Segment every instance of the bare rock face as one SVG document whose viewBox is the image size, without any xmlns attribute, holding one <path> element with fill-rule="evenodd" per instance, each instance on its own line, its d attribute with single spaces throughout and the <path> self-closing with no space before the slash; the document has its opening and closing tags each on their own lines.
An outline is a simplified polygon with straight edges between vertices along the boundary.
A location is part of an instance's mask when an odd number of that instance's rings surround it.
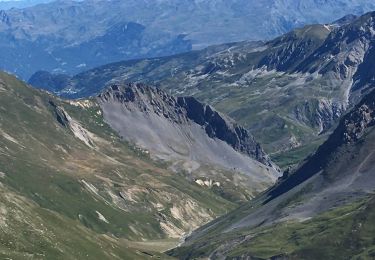
<svg viewBox="0 0 375 260">
<path fill-rule="evenodd" d="M 338 163 L 345 152 L 338 156 L 337 153 L 343 147 L 349 147 L 354 146 L 359 143 L 361 138 L 365 136 L 369 129 L 375 125 L 375 90 L 373 90 L 363 98 L 359 104 L 358 104 L 341 119 L 337 127 L 325 143 L 319 147 L 319 148 L 295 173 L 273 189 L 270 193 L 272 198 L 280 195 L 284 193 L 315 175 L 319 174 L 324 169 L 328 169 L 333 162 Z M 342 173 L 333 171 L 336 175 Z M 367 142 L 371 144 L 372 140 L 367 140 Z M 352 159 L 356 157 L 357 156 L 353 156 Z M 351 148 L 347 148 L 349 151 Z"/>
<path fill-rule="evenodd" d="M 177 100 L 178 104 L 185 109 L 187 113 L 187 117 L 203 127 L 210 138 L 217 138 L 224 141 L 230 145 L 236 150 L 249 155 L 251 157 L 268 166 L 272 166 L 272 163 L 259 144 L 255 140 L 253 136 L 244 128 L 218 112 L 214 110 L 211 106 L 201 103 L 193 97 L 179 97 Z"/>
<path fill-rule="evenodd" d="M 253 137 L 246 129 L 237 124 L 229 118 L 216 111 L 210 106 L 202 103 L 193 97 L 173 97 L 160 89 L 150 87 L 140 84 L 128 84 L 126 85 L 113 85 L 99 95 L 99 99 L 105 102 L 110 102 L 113 100 L 120 103 L 130 111 L 137 110 L 146 113 L 154 113 L 165 118 L 174 123 L 181 124 L 191 124 L 192 121 L 203 128 L 209 138 L 222 140 L 229 145 L 235 150 L 239 152 L 247 155 L 265 165 L 270 167 L 274 167 L 273 163 Z"/>
<path fill-rule="evenodd" d="M 372 83 L 374 72 L 371 65 L 373 65 L 375 34 L 375 12 L 370 12 L 343 25 L 334 29 L 328 36 L 322 45 L 318 48 L 297 67 L 296 71 L 304 72 L 317 73 L 324 75 L 330 75 L 332 79 L 339 80 L 343 83 L 343 87 L 346 88 L 346 94 L 347 102 L 356 103 L 364 96 L 364 90 L 368 85 Z"/>
<path fill-rule="evenodd" d="M 375 92 L 372 92 L 363 100 L 359 106 L 346 116 L 340 125 L 339 132 L 344 142 L 349 143 L 357 141 L 364 135 L 366 129 L 371 126 L 375 125 Z"/>
<path fill-rule="evenodd" d="M 333 101 L 325 98 L 321 98 L 321 99 L 303 103 L 295 107 L 294 112 L 294 116 L 299 122 L 303 122 L 304 124 L 309 125 L 315 128 L 319 129 L 319 134 L 329 130 L 345 111 L 345 107 L 342 103 Z"/>
</svg>

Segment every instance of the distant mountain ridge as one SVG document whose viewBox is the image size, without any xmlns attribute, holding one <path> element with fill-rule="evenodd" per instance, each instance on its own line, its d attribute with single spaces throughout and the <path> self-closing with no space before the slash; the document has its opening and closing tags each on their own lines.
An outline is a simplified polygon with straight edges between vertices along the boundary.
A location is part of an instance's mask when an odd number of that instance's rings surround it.
<svg viewBox="0 0 375 260">
<path fill-rule="evenodd" d="M 348 14 L 360 15 L 368 11 L 375 10 L 375 2 L 368 0 L 357 0 L 323 1 L 311 0 L 300 2 L 289 0 L 258 1 L 254 0 L 218 0 L 196 1 L 168 0 L 160 1 L 138 0 L 94 0 L 76 1 L 60 0 L 23 9 L 16 9 L 1 11 L 0 20 L 0 43 L 2 47 L 0 54 L 0 68 L 27 79 L 37 70 L 46 70 L 50 72 L 74 74 L 107 63 L 124 60 L 165 56 L 203 48 L 210 45 L 247 40 L 268 40 L 298 27 L 315 23 L 328 23 Z"/>
<path fill-rule="evenodd" d="M 0 1 L 0 10 L 7 10 L 13 8 L 24 8 L 33 6 L 44 3 L 52 2 L 54 0 L 8 0 L 4 1 Z"/>
</svg>

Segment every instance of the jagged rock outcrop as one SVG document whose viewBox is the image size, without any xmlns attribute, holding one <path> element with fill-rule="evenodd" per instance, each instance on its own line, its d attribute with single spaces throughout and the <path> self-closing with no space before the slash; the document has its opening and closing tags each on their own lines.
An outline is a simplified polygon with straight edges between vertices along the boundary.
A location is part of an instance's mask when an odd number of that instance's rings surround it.
<svg viewBox="0 0 375 260">
<path fill-rule="evenodd" d="M 71 130 L 75 137 L 77 138 L 90 147 L 94 149 L 95 145 L 92 139 L 93 139 L 93 134 L 91 133 L 86 129 L 78 122 L 72 118 L 71 117 L 64 109 L 53 102 L 54 101 L 49 101 L 50 106 L 52 107 L 56 117 L 57 122 L 62 126 Z"/>
<path fill-rule="evenodd" d="M 351 96 L 355 96 L 357 102 L 360 95 L 353 93 L 370 82 L 372 77 L 368 74 L 374 75 L 374 71 L 371 71 L 370 66 L 373 56 L 372 51 L 375 40 L 375 12 L 370 12 L 347 23 L 333 30 L 322 45 L 313 52 L 310 56 L 306 58 L 296 70 L 302 72 L 318 73 L 322 75 L 328 75 L 337 80 L 344 81 L 343 87 L 346 92 L 347 101 L 352 100 Z"/>
<path fill-rule="evenodd" d="M 311 25 L 303 28 L 294 30 L 267 43 L 268 48 L 274 49 L 269 53 L 264 56 L 257 65 L 258 68 L 265 66 L 270 70 L 275 69 L 279 71 L 290 71 L 297 67 L 297 66 L 317 48 L 322 44 L 330 32 L 330 27 L 323 25 Z"/>
<path fill-rule="evenodd" d="M 350 143 L 358 141 L 364 134 L 366 129 L 369 127 L 374 126 L 375 122 L 375 91 L 373 91 L 366 96 L 356 108 L 344 117 L 336 131 L 335 130 L 334 135 L 337 135 L 337 139 L 341 140 L 345 143 Z"/>
<path fill-rule="evenodd" d="M 205 128 L 206 132 L 210 138 L 217 138 L 224 141 L 230 145 L 236 150 L 247 154 L 265 165 L 272 166 L 272 163 L 261 147 L 259 143 L 257 143 L 252 135 L 245 129 L 220 113 L 214 110 L 211 106 L 201 103 L 193 97 L 178 97 L 177 102 L 181 107 L 185 108 L 188 118 Z"/>
</svg>

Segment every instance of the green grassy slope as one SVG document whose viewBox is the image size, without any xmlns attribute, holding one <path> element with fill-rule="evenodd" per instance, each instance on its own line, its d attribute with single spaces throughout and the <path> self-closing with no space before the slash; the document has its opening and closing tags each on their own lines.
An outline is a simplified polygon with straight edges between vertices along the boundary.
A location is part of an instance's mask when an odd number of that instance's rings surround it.
<svg viewBox="0 0 375 260">
<path fill-rule="evenodd" d="M 38 254 L 48 258 L 80 258 L 86 254 L 92 259 L 111 259 L 117 256 L 121 258 L 148 257 L 137 249 L 127 249 L 128 245 L 125 241 L 145 241 L 158 239 L 175 238 L 232 209 L 236 205 L 224 199 L 209 189 L 205 189 L 191 182 L 182 175 L 175 174 L 167 170 L 164 165 L 152 161 L 146 153 L 122 141 L 104 122 L 98 106 L 92 101 L 83 101 L 71 102 L 59 100 L 48 94 L 35 90 L 7 74 L 0 73 L 0 184 L 5 194 L 10 194 L 0 205 L 5 212 L 11 212 L 14 206 L 18 215 L 17 219 L 11 214 L 0 214 L 0 218 L 7 224 L 3 226 L 4 235 L 0 242 L 3 254 L 15 258 L 31 254 L 29 258 L 40 258 Z M 71 117 L 69 122 L 63 120 L 62 110 Z M 38 228 L 43 224 L 48 235 L 44 236 Z M 88 145 L 78 138 L 83 136 L 89 139 Z M 12 197 L 19 197 L 20 203 L 11 200 Z M 27 226 L 34 227 L 29 236 Z M 80 126 L 72 129 L 72 122 Z M 23 232 L 22 236 L 16 235 Z"/>
</svg>

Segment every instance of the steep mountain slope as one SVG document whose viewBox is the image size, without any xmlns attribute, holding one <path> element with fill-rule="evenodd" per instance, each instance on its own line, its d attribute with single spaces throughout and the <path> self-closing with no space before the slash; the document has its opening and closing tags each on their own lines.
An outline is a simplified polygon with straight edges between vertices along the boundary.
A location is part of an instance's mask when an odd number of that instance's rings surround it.
<svg viewBox="0 0 375 260">
<path fill-rule="evenodd" d="M 171 167 L 175 170 L 188 172 L 196 179 L 211 179 L 218 185 L 225 187 L 232 186 L 231 182 L 245 190 L 261 191 L 271 184 L 275 182 L 278 175 L 277 168 L 271 161 L 251 135 L 243 128 L 214 110 L 210 106 L 205 105 L 190 97 L 175 98 L 158 89 L 141 85 L 130 84 L 125 86 L 114 85 L 99 95 L 99 103 L 102 109 L 104 118 L 108 124 L 127 140 L 146 150 L 152 157 L 173 163 Z"/>
<path fill-rule="evenodd" d="M 243 258 L 250 257 L 293 259 L 325 259 L 360 256 L 370 259 L 373 255 L 373 239 L 375 176 L 373 176 L 375 166 L 374 143 L 375 133 L 375 90 L 366 95 L 358 105 L 340 120 L 338 127 L 323 145 L 298 169 L 294 173 L 285 175 L 277 185 L 252 202 L 209 224 L 195 232 L 181 248 L 176 249 L 173 254 L 178 255 L 182 258 L 187 257 L 211 255 L 217 257 L 227 256 Z"/>
<path fill-rule="evenodd" d="M 101 106 L 95 98 L 89 100 L 67 101 L 60 100 L 46 93 L 31 88 L 8 74 L 0 73 L 0 186 L 2 197 L 0 201 L 0 223 L 2 231 L 0 237 L 0 255 L 10 258 L 53 258 L 76 259 L 87 257 L 91 259 L 109 259 L 148 258 L 159 254 L 151 252 L 169 248 L 184 234 L 234 208 L 236 204 L 228 200 L 228 193 L 224 189 L 235 190 L 235 183 L 228 182 L 229 187 L 223 182 L 220 187 L 205 185 L 206 179 L 196 182 L 183 172 L 169 170 L 166 164 L 152 160 L 146 151 L 125 141 L 105 123 Z M 243 194 L 255 192 L 238 188 L 232 195 L 231 199 L 243 200 Z M 247 181 L 246 174 L 242 180 Z"/>
<path fill-rule="evenodd" d="M 212 47 L 203 50 L 162 58 L 122 62 L 107 65 L 82 73 L 70 78 L 62 75 L 54 77 L 45 72 L 39 72 L 32 77 L 29 82 L 34 85 L 51 90 L 60 95 L 71 97 L 85 96 L 100 92 L 104 86 L 117 82 L 131 81 L 146 82 L 158 85 L 176 95 L 192 95 L 199 99 L 212 105 L 217 109 L 229 115 L 251 131 L 254 135 L 282 166 L 297 162 L 316 148 L 321 143 L 343 113 L 360 99 L 370 88 L 374 75 L 372 67 L 374 38 L 374 13 L 369 13 L 361 17 L 346 17 L 329 25 L 311 25 L 293 31 L 268 42 L 244 42 Z M 56 80 L 59 87 L 54 88 Z"/>
<path fill-rule="evenodd" d="M 24 79 L 28 79 L 33 72 L 42 69 L 57 72 L 77 73 L 83 70 L 107 63 L 125 59 L 153 57 L 173 54 L 191 50 L 191 42 L 184 39 L 183 33 L 173 32 L 160 28 L 151 29 L 140 23 L 136 18 L 130 19 L 129 15 L 132 13 L 135 1 L 78 1 L 62 0 L 23 9 L 12 9 L 0 12 L 0 32 L 2 49 L 0 56 L 2 61 L 0 68 L 13 73 Z"/>
<path fill-rule="evenodd" d="M 13 9 L 0 12 L 0 35 L 2 50 L 0 54 L 0 67 L 23 78 L 29 78 L 31 74 L 38 70 L 44 70 L 57 72 L 76 73 L 106 63 L 127 59 L 146 58 L 184 52 L 192 49 L 200 49 L 210 45 L 237 41 L 270 39 L 297 27 L 314 23 L 326 23 L 337 19 L 349 13 L 358 15 L 375 9 L 375 4 L 369 0 L 333 0 L 325 1 L 311 0 L 300 2 L 289 0 L 271 0 L 267 1 L 245 0 L 210 0 L 202 1 L 164 0 L 160 1 L 138 0 L 91 0 L 79 1 L 63 0 L 24 9 Z"/>
</svg>

